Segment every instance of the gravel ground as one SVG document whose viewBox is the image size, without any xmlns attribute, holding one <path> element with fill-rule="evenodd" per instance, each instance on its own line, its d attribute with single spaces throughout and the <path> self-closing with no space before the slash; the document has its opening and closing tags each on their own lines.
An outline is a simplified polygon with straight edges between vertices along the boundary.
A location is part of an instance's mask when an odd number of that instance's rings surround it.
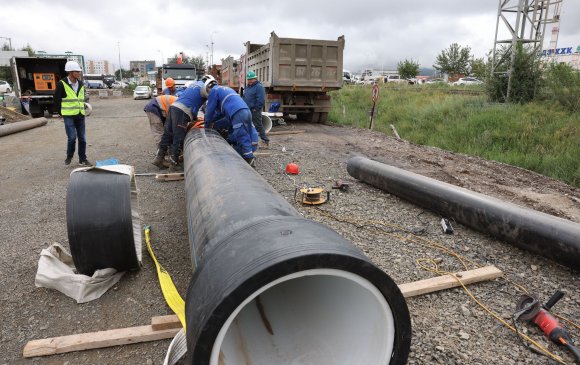
<svg viewBox="0 0 580 365">
<path fill-rule="evenodd" d="M 444 235 L 439 225 L 440 217 L 351 178 L 346 171 L 346 161 L 353 155 L 365 155 L 383 162 L 521 205 L 580 222 L 580 194 L 577 189 L 529 171 L 494 162 L 395 140 L 380 133 L 326 125 L 314 125 L 295 122 L 285 129 L 305 129 L 306 133 L 271 136 L 272 144 L 258 160 L 257 171 L 289 201 L 294 202 L 294 189 L 303 186 L 331 186 L 334 181 L 340 179 L 350 184 L 350 192 L 332 191 L 331 201 L 317 208 L 295 205 L 303 216 L 326 224 L 354 243 L 398 283 L 406 283 L 435 276 L 416 262 L 422 259 L 434 259 L 442 270 L 459 271 L 464 269 L 457 260 L 432 246 L 437 243 L 470 260 L 469 269 L 492 264 L 504 271 L 505 278 L 468 286 L 475 297 L 505 320 L 509 320 L 521 292 L 515 282 L 546 301 L 557 288 L 568 293 L 553 309 L 558 314 L 580 324 L 580 276 L 578 272 L 526 252 L 457 224 L 454 235 Z M 126 274 L 117 285 L 98 300 L 80 305 L 58 292 L 33 286 L 40 251 L 56 241 L 68 247 L 65 208 L 68 177 L 74 166 L 64 166 L 66 138 L 61 119 L 52 118 L 46 126 L 0 138 L 0 230 L 3 252 L 0 262 L 0 274 L 3 279 L 0 297 L 2 328 L 0 334 L 0 364 L 161 364 L 170 340 L 27 359 L 22 358 L 22 349 L 29 340 L 147 324 L 152 316 L 171 314 L 159 290 L 153 263 L 145 254 L 142 271 Z M 486 312 L 461 289 L 453 289 L 407 299 L 412 319 L 413 337 L 409 364 L 545 364 L 554 362 L 525 348 L 515 334 Z M 126 99 L 95 100 L 93 114 L 87 121 L 88 157 L 92 161 L 114 157 L 135 167 L 138 172 L 155 172 L 151 162 L 155 148 L 143 109 L 145 102 Z M 152 238 L 159 260 L 171 274 L 180 292 L 184 297 L 191 273 L 185 211 L 183 182 L 157 182 L 151 177 L 138 177 L 140 211 L 143 223 L 152 225 Z M 520 329 L 571 364 L 573 360 L 565 351 L 552 345 L 531 325 L 521 325 Z M 289 177 L 282 172 L 289 161 L 300 165 L 301 175 Z M 368 225 L 373 220 L 388 224 L 384 231 Z M 572 338 L 580 339 L 580 330 L 571 327 Z"/>
</svg>

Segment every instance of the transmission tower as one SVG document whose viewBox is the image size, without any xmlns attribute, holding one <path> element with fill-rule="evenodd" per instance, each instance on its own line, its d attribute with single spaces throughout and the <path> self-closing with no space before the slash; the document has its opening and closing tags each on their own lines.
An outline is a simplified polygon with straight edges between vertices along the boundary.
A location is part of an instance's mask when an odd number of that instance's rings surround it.
<svg viewBox="0 0 580 365">
<path fill-rule="evenodd" d="M 559 22 L 561 4 L 564 0 L 499 0 L 498 14 L 497 18 L 495 38 L 492 60 L 492 75 L 505 74 L 507 69 L 508 85 L 506 96 L 506 102 L 510 102 L 510 98 L 512 83 L 512 77 L 514 68 L 516 52 L 516 48 L 518 44 L 530 44 L 533 50 L 532 54 L 537 55 L 541 52 L 547 23 L 555 23 Z M 512 56 L 508 60 L 508 55 Z"/>
</svg>

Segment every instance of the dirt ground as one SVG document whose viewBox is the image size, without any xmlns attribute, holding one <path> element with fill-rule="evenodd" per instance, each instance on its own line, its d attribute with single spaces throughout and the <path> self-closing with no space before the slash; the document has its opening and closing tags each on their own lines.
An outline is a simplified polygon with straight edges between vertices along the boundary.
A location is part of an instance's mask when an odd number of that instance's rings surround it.
<svg viewBox="0 0 580 365">
<path fill-rule="evenodd" d="M 332 191 L 331 201 L 317 208 L 294 205 L 306 217 L 326 224 L 354 243 L 399 284 L 420 280 L 435 275 L 419 267 L 416 260 L 427 257 L 436 260 L 444 270 L 463 271 L 456 260 L 430 246 L 418 245 L 412 240 L 350 224 L 346 220 L 361 222 L 379 220 L 401 228 L 394 231 L 408 237 L 407 231 L 420 232 L 421 237 L 451 249 L 480 266 L 493 264 L 505 272 L 505 278 L 469 286 L 476 298 L 508 322 L 521 292 L 513 283 L 517 283 L 546 301 L 558 288 L 567 294 L 555 307 L 554 311 L 578 324 L 580 320 L 580 273 L 457 224 L 455 235 L 444 235 L 439 224 L 440 217 L 351 178 L 346 171 L 346 162 L 351 156 L 364 155 L 404 169 L 580 223 L 580 191 L 563 183 L 520 168 L 393 139 L 377 132 L 333 126 L 294 122 L 283 128 L 306 130 L 300 134 L 272 135 L 268 155 L 258 156 L 257 171 L 284 197 L 294 203 L 294 189 L 303 186 L 331 186 L 334 181 L 340 179 L 350 184 L 350 192 Z M 170 340 L 107 348 L 28 359 L 22 358 L 22 349 L 29 340 L 148 324 L 151 317 L 171 313 L 160 292 L 153 263 L 145 252 L 141 271 L 126 274 L 116 286 L 95 301 L 80 305 L 57 291 L 34 287 L 39 252 L 56 241 L 68 248 L 66 222 L 66 192 L 70 172 L 78 166 L 65 166 L 66 136 L 61 118 L 50 118 L 46 126 L 0 138 L 0 230 L 3 254 L 0 259 L 1 291 L 0 364 L 162 364 Z M 460 288 L 407 299 L 413 325 L 413 338 L 409 364 L 545 364 L 554 362 L 525 348 L 518 337 L 481 308 Z M 93 161 L 111 158 L 135 166 L 137 172 L 157 172 L 150 162 L 156 150 L 143 109 L 147 101 L 124 98 L 101 100 L 91 99 L 94 112 L 87 120 L 88 159 Z M 159 260 L 171 274 L 178 289 L 184 298 L 191 274 L 183 182 L 159 182 L 149 176 L 136 177 L 139 193 L 139 209 L 143 223 L 152 225 L 152 240 Z M 572 357 L 565 351 L 552 345 L 532 325 L 520 324 L 520 329 L 561 357 L 565 363 L 573 364 Z M 289 161 L 300 165 L 301 174 L 293 177 L 283 174 L 284 167 Z M 580 342 L 580 330 L 568 325 L 573 338 Z"/>
</svg>

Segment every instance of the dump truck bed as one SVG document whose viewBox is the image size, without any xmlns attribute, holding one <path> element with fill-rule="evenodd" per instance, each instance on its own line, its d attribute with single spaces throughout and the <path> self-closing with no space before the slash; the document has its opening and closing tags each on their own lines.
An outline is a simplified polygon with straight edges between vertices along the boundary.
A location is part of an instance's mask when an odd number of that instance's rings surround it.
<svg viewBox="0 0 580 365">
<path fill-rule="evenodd" d="M 258 78 L 264 86 L 273 90 L 312 91 L 319 91 L 323 92 L 341 88 L 343 81 L 342 77 L 344 41 L 344 36 L 340 36 L 337 40 L 325 40 L 286 38 L 280 38 L 272 31 L 269 43 L 264 45 L 246 42 L 246 70 L 252 70 L 256 73 Z"/>
</svg>

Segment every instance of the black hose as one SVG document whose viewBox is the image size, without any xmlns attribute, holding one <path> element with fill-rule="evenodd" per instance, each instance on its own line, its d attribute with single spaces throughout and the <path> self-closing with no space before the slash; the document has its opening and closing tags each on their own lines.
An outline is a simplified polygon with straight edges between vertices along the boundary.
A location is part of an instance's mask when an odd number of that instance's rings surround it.
<svg viewBox="0 0 580 365">
<path fill-rule="evenodd" d="M 374 265 L 361 251 L 328 227 L 304 218 L 238 155 L 216 131 L 195 128 L 187 136 L 184 149 L 186 198 L 189 234 L 194 272 L 186 296 L 188 363 L 213 365 L 246 363 L 265 364 L 287 363 L 334 364 L 364 363 L 375 364 L 405 364 L 410 348 L 411 330 L 409 314 L 405 301 L 397 286 L 389 276 Z"/>
<path fill-rule="evenodd" d="M 452 217 L 457 221 L 479 231 L 511 243 L 518 247 L 541 255 L 576 270 L 580 270 L 580 224 L 540 212 L 524 208 L 481 194 L 362 157 L 352 157 L 347 164 L 347 170 L 350 175 L 362 181 L 447 217 Z"/>
</svg>

